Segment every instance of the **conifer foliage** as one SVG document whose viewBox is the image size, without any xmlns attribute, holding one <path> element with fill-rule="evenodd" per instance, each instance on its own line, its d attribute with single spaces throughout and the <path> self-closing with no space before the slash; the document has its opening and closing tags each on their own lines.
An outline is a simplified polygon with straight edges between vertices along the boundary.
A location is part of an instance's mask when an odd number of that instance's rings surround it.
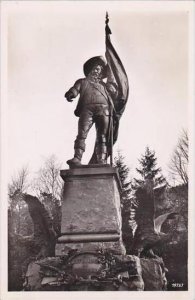
<svg viewBox="0 0 195 300">
<path fill-rule="evenodd" d="M 127 253 L 128 254 L 130 250 L 130 247 L 132 243 L 133 236 L 132 231 L 132 229 L 129 223 L 130 218 L 131 206 L 132 206 L 131 199 L 130 194 L 131 196 L 131 181 L 129 178 L 129 169 L 127 165 L 125 163 L 125 159 L 119 150 L 118 153 L 114 160 L 114 166 L 117 168 L 122 187 L 121 195 L 121 206 L 122 226 L 122 236 L 123 240 Z"/>
<path fill-rule="evenodd" d="M 118 153 L 116 157 L 114 159 L 114 166 L 117 168 L 119 175 L 122 187 L 121 198 L 121 204 L 124 205 L 129 200 L 131 191 L 131 183 L 128 177 L 129 175 L 129 169 L 125 163 L 124 160 L 125 159 L 123 155 L 122 155 L 120 151 L 118 151 Z"/>
<path fill-rule="evenodd" d="M 162 174 L 161 168 L 157 166 L 157 160 L 156 156 L 155 151 L 153 151 L 147 146 L 144 153 L 139 160 L 139 167 L 135 169 L 139 175 L 139 178 L 134 178 L 132 182 L 132 188 L 134 196 L 135 202 L 137 203 L 136 214 L 136 219 L 137 223 L 141 223 L 144 218 L 143 213 L 144 215 L 148 209 L 151 218 L 160 214 L 161 214 L 164 206 L 165 197 L 165 193 L 167 185 L 167 182 L 165 178 Z M 151 196 L 151 203 L 145 203 L 147 198 L 147 190 Z M 144 194 L 140 196 L 142 193 L 140 194 L 141 190 Z"/>
<path fill-rule="evenodd" d="M 134 182 L 134 187 L 135 189 L 144 184 L 146 180 L 152 180 L 154 188 L 157 187 L 161 186 L 166 185 L 166 180 L 162 174 L 161 172 L 161 168 L 158 168 L 157 165 L 157 159 L 155 156 L 155 151 L 150 150 L 147 146 L 145 152 L 139 160 L 140 167 L 138 168 L 136 168 L 136 170 L 139 174 L 141 177 L 141 179 L 135 179 Z"/>
</svg>

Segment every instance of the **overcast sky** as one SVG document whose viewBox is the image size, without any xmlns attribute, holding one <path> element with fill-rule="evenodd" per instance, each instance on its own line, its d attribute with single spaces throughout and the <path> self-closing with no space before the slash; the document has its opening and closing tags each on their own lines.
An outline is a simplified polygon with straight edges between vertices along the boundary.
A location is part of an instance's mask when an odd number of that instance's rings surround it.
<svg viewBox="0 0 195 300">
<path fill-rule="evenodd" d="M 8 14 L 7 25 L 8 91 L 7 95 L 8 145 L 7 149 L 8 167 L 9 176 L 27 163 L 32 173 L 39 169 L 43 163 L 43 159 L 54 153 L 62 163 L 62 168 L 68 168 L 66 160 L 73 157 L 73 147 L 77 132 L 77 125 L 78 119 L 73 115 L 77 100 L 69 104 L 64 98 L 64 94 L 74 83 L 78 79 L 83 77 L 83 64 L 89 57 L 105 54 L 104 28 L 105 12 L 109 11 L 112 42 L 122 61 L 128 75 L 130 86 L 130 93 L 128 103 L 120 122 L 119 137 L 114 147 L 114 152 L 120 149 L 125 157 L 126 162 L 132 171 L 138 166 L 138 159 L 147 145 L 156 152 L 159 165 L 167 176 L 167 166 L 182 129 L 188 127 L 188 102 L 189 98 L 188 83 L 188 44 L 189 18 L 188 3 L 181 5 L 176 0 L 176 5 L 169 1 L 163 3 L 142 1 L 132 2 L 107 1 L 91 2 L 65 2 L 20 1 L 11 3 L 7 9 Z M 87 149 L 82 162 L 87 163 L 92 153 L 95 136 L 92 129 L 87 140 Z"/>
</svg>

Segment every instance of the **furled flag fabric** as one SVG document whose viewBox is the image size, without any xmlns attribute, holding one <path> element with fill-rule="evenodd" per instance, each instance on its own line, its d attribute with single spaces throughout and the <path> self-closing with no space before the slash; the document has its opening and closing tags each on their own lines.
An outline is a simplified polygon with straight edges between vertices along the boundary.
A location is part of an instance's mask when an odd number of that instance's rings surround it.
<svg viewBox="0 0 195 300">
<path fill-rule="evenodd" d="M 116 142 L 118 135 L 119 121 L 125 109 L 126 104 L 128 99 L 129 91 L 129 87 L 128 78 L 126 72 L 122 63 L 118 55 L 111 42 L 110 37 L 111 31 L 108 25 L 109 20 L 107 16 L 106 22 L 106 26 L 105 30 L 106 34 L 106 56 L 108 67 L 107 82 L 115 82 L 117 86 L 118 93 L 116 99 L 112 99 L 110 95 L 109 99 L 112 104 L 111 106 L 113 111 L 113 116 L 111 121 L 107 139 L 108 155 L 109 157 L 112 153 L 112 145 Z M 93 164 L 97 162 L 96 157 L 95 150 L 89 164 Z"/>
</svg>

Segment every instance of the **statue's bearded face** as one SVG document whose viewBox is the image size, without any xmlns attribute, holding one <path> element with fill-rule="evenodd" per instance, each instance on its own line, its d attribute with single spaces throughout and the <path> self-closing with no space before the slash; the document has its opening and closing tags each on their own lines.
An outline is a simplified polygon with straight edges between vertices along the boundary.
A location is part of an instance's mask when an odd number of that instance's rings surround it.
<svg viewBox="0 0 195 300">
<path fill-rule="evenodd" d="M 103 74 L 103 67 L 100 65 L 95 65 L 92 70 L 91 69 L 90 76 L 91 76 L 97 79 L 101 79 Z"/>
</svg>

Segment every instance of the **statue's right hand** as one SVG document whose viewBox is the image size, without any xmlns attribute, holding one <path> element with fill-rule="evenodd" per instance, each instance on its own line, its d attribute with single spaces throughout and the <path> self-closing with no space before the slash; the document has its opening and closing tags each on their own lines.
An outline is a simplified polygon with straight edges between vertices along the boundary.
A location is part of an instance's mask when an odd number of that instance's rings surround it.
<svg viewBox="0 0 195 300">
<path fill-rule="evenodd" d="M 65 93 L 65 98 L 66 98 L 68 102 L 72 102 L 73 100 L 71 99 L 75 97 L 74 96 L 72 92 L 70 91 L 69 91 Z"/>
</svg>

